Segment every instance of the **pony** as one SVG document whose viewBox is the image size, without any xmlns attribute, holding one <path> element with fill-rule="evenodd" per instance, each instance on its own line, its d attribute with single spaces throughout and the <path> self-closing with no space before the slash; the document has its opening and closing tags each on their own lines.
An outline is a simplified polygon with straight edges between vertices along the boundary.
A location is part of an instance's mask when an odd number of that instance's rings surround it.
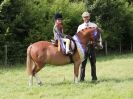
<svg viewBox="0 0 133 99">
<path fill-rule="evenodd" d="M 51 42 L 45 41 L 39 41 L 34 43 L 29 46 L 28 45 L 27 52 L 27 58 L 26 63 L 27 67 L 26 69 L 29 76 L 29 86 L 33 85 L 33 78 L 34 76 L 36 80 L 38 85 L 42 85 L 42 83 L 40 79 L 37 74 L 46 64 L 57 65 L 63 65 L 71 63 L 71 61 L 73 61 L 74 67 L 74 82 L 77 83 L 78 83 L 79 68 L 81 63 L 82 63 L 82 58 L 81 60 L 80 54 L 78 48 L 75 50 L 74 54 L 70 56 L 66 55 L 65 55 L 60 51 L 58 51 L 58 47 L 53 45 Z M 95 41 L 94 36 L 93 34 L 96 29 L 92 28 L 85 28 L 74 35 L 73 37 L 77 37 L 79 39 L 74 41 L 77 42 L 79 42 L 84 50 L 85 48 L 86 50 L 87 45 L 89 41 Z"/>
</svg>

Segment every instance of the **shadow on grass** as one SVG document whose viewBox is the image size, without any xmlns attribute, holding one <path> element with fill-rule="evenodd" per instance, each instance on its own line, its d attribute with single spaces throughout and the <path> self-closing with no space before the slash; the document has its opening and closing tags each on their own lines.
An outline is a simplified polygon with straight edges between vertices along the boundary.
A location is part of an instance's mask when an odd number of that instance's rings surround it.
<svg viewBox="0 0 133 99">
<path fill-rule="evenodd" d="M 130 81 L 130 82 L 133 82 L 133 77 L 130 78 L 127 78 L 127 79 L 117 79 L 117 78 L 111 78 L 111 79 L 101 79 L 101 80 L 99 80 L 97 82 L 94 82 L 94 83 L 102 83 L 102 82 L 115 82 L 115 83 L 121 83 L 121 82 Z M 93 82 L 92 82 L 93 83 Z"/>
<path fill-rule="evenodd" d="M 105 83 L 108 82 L 112 82 L 119 83 L 128 81 L 133 82 L 133 77 L 125 79 L 123 79 L 112 78 L 110 79 L 103 79 L 96 81 L 83 81 L 76 84 L 74 82 L 70 81 L 65 81 L 53 83 L 46 83 L 46 85 L 50 85 L 49 84 L 53 86 L 67 85 L 77 85 L 81 84 L 79 85 L 86 84 L 92 84 L 90 85 L 94 84 L 93 85 L 99 84 L 105 82 Z"/>
<path fill-rule="evenodd" d="M 63 82 L 58 82 L 48 83 L 44 83 L 44 85 L 49 85 L 49 84 L 53 86 L 58 86 L 65 85 L 69 85 L 74 84 L 74 82 L 68 81 L 61 81 Z"/>
</svg>

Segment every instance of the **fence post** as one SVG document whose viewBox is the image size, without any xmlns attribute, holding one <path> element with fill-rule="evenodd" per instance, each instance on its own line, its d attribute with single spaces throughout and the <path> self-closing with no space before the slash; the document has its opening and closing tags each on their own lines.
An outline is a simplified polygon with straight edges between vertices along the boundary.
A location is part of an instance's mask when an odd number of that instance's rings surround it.
<svg viewBox="0 0 133 99">
<path fill-rule="evenodd" d="M 120 42 L 120 55 L 122 51 L 122 49 L 121 40 Z"/>
<path fill-rule="evenodd" d="M 133 49 L 132 50 L 133 47 L 132 42 L 131 40 L 131 54 Z"/>
<path fill-rule="evenodd" d="M 107 41 L 105 41 L 105 54 L 107 55 L 108 52 L 107 47 Z"/>
<path fill-rule="evenodd" d="M 7 45 L 4 46 L 5 50 L 5 58 L 4 65 L 7 66 Z"/>
</svg>

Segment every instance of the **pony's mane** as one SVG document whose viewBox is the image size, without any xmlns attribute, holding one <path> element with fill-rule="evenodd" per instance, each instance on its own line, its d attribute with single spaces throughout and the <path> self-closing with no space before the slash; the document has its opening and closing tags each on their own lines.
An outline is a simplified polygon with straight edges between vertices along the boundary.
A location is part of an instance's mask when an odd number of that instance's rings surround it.
<svg viewBox="0 0 133 99">
<path fill-rule="evenodd" d="M 92 27 L 87 27 L 83 29 L 78 32 L 78 33 L 81 32 L 82 32 L 88 29 L 92 29 Z"/>
</svg>

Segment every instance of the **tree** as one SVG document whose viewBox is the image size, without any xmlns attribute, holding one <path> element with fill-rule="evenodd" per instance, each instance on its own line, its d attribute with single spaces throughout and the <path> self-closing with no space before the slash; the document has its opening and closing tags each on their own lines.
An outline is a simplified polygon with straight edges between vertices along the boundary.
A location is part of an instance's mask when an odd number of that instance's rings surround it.
<svg viewBox="0 0 133 99">
<path fill-rule="evenodd" d="M 22 34 L 19 38 L 17 37 L 18 33 L 23 32 L 21 31 L 16 31 L 18 27 L 17 27 L 18 25 L 16 20 L 18 20 L 21 16 L 22 7 L 24 3 L 22 0 L 4 0 L 1 4 L 1 9 L 0 18 L 1 22 L 0 25 L 2 26 L 1 29 L 1 35 L 2 33 L 5 37 L 5 40 L 11 42 L 15 41 L 20 40 L 21 37 L 22 39 Z"/>
<path fill-rule="evenodd" d="M 115 48 L 117 47 L 119 42 L 122 42 L 123 46 L 124 47 L 129 49 L 130 40 L 131 42 L 133 38 L 132 36 L 133 28 L 132 22 L 133 18 L 132 10 L 133 12 L 132 2 L 129 0 L 86 0 L 86 6 L 87 10 L 91 13 L 91 20 L 96 22 L 103 30 L 102 36 L 105 42 L 105 40 L 112 41 L 108 44 L 111 48 L 111 46 Z"/>
</svg>

